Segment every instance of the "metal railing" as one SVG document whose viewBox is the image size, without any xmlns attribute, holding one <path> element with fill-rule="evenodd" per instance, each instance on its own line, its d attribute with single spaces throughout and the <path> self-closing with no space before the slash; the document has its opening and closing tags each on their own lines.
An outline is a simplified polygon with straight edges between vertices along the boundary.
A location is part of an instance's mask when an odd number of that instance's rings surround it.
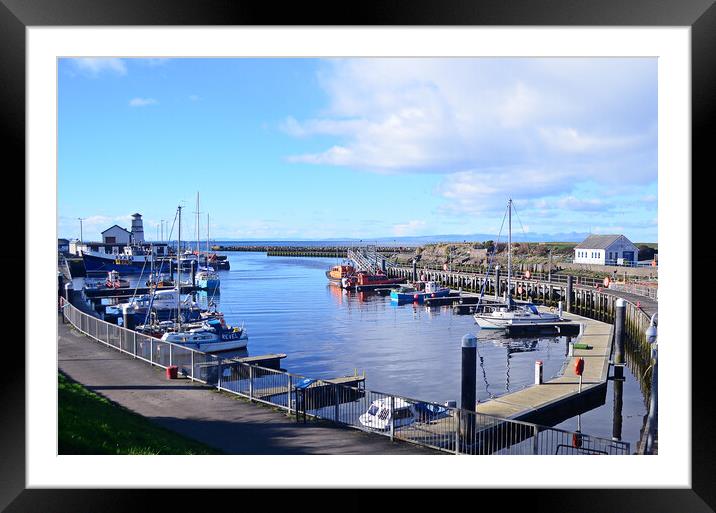
<svg viewBox="0 0 716 513">
<path fill-rule="evenodd" d="M 179 373 L 188 378 L 249 399 L 277 407 L 305 422 L 309 418 L 328 420 L 346 426 L 450 453 L 478 455 L 497 454 L 630 454 L 630 444 L 525 422 L 503 419 L 453 407 L 365 389 L 357 375 L 353 386 L 303 376 L 219 357 L 176 344 L 165 342 L 107 322 L 82 312 L 66 301 L 61 306 L 65 318 L 79 331 L 107 346 L 158 367 L 177 366 Z"/>
</svg>

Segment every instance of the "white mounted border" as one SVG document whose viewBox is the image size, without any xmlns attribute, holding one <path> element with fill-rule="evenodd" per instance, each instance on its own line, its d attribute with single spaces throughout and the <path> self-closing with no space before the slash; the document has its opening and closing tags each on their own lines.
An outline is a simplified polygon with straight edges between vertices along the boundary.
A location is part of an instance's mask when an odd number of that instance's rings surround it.
<svg viewBox="0 0 716 513">
<path fill-rule="evenodd" d="M 690 380 L 691 328 L 675 318 L 677 312 L 690 311 L 690 165 L 690 28 L 462 28 L 248 28 L 226 27 L 192 28 L 27 28 L 27 281 L 26 285 L 27 381 L 27 487 L 225 487 L 330 486 L 411 487 L 690 487 L 690 453 L 691 403 Z M 57 58 L 76 56 L 156 57 L 281 56 L 325 57 L 340 56 L 654 56 L 659 58 L 659 140 L 658 161 L 661 312 L 659 317 L 660 393 L 659 456 L 621 456 L 616 466 L 612 457 L 504 456 L 473 457 L 425 456 L 56 456 L 56 347 L 53 341 L 52 319 L 56 319 L 56 196 Z M 352 472 L 335 472 L 342 465 L 350 465 Z"/>
</svg>

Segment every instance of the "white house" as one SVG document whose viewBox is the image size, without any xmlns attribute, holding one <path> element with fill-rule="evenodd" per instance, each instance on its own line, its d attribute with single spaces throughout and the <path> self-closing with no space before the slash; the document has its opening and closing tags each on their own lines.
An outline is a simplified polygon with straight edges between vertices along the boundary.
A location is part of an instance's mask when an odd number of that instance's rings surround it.
<svg viewBox="0 0 716 513">
<path fill-rule="evenodd" d="M 111 227 L 107 229 L 102 232 L 103 243 L 108 244 L 122 244 L 126 245 L 130 243 L 131 232 L 115 224 Z"/>
<path fill-rule="evenodd" d="M 620 265 L 638 262 L 638 250 L 636 246 L 623 235 L 591 235 L 575 247 L 574 263 L 610 265 Z"/>
</svg>

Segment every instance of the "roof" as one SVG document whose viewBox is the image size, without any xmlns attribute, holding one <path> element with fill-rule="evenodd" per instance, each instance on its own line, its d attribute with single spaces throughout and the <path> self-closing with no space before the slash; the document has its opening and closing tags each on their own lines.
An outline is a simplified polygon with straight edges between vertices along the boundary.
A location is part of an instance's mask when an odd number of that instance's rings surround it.
<svg viewBox="0 0 716 513">
<path fill-rule="evenodd" d="M 137 213 L 133 213 L 131 217 L 141 217 L 141 214 Z"/>
<path fill-rule="evenodd" d="M 584 249 L 606 249 L 624 235 L 618 234 L 614 234 L 610 235 L 592 235 L 588 236 L 585 240 L 578 244 L 575 248 Z M 626 237 L 624 237 L 627 241 L 631 243 Z"/>
<path fill-rule="evenodd" d="M 59 243 L 68 244 L 69 242 L 69 240 L 64 238 L 58 238 L 58 245 Z"/>
<path fill-rule="evenodd" d="M 123 228 L 116 224 L 101 232 L 103 234 L 115 227 L 119 228 L 129 234 L 131 234 L 132 233 L 124 228 Z"/>
</svg>

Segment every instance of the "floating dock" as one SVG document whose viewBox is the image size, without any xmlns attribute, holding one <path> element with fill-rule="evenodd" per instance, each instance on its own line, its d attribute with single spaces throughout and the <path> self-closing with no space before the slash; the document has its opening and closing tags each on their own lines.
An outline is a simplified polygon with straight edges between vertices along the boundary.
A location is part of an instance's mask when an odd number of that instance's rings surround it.
<svg viewBox="0 0 716 513">
<path fill-rule="evenodd" d="M 592 349 L 575 349 L 565 369 L 564 375 L 555 378 L 540 385 L 535 385 L 477 405 L 477 412 L 503 418 L 545 424 L 554 424 L 604 403 L 609 369 L 613 335 L 613 325 L 567 313 L 562 315 L 576 326 L 582 325 L 582 332 L 577 341 L 589 345 Z M 579 377 L 574 374 L 575 363 L 578 357 L 584 358 L 585 364 L 582 379 L 581 394 L 579 390 Z"/>
</svg>

